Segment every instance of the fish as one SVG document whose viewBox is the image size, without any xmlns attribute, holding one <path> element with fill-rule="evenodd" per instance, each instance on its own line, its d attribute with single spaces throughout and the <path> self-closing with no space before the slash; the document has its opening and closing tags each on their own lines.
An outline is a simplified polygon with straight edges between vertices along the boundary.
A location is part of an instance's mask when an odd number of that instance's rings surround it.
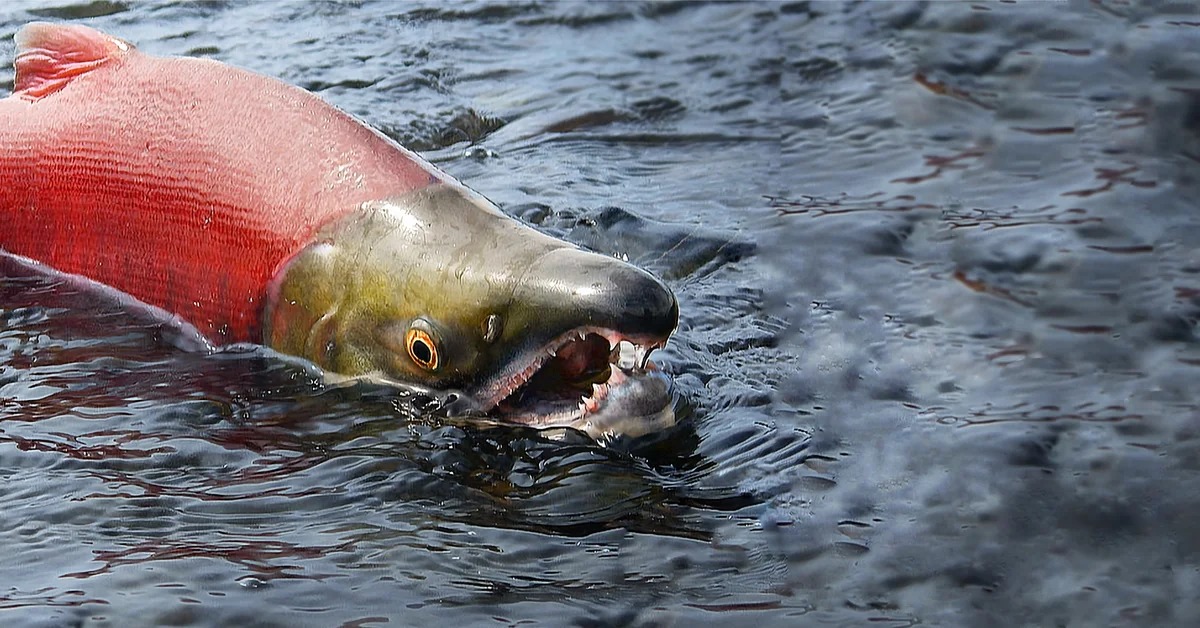
<svg viewBox="0 0 1200 628">
<path fill-rule="evenodd" d="M 652 273 L 621 260 L 575 246 L 528 226 L 384 134 L 300 87 L 211 59 L 146 55 L 127 41 L 83 25 L 33 22 L 17 32 L 14 90 L 0 101 L 0 250 L 11 256 L 110 287 L 189 325 L 214 349 L 247 342 L 310 361 L 332 377 L 405 388 L 452 392 L 469 414 L 502 424 L 579 430 L 598 440 L 657 432 L 674 424 L 671 381 L 648 356 L 665 345 L 679 323 L 679 302 L 670 288 Z"/>
</svg>

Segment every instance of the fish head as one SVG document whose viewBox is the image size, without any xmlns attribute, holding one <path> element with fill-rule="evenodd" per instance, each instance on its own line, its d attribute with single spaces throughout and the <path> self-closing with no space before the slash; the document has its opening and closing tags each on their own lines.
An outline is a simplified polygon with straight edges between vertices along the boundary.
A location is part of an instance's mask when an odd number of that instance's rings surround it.
<svg viewBox="0 0 1200 628">
<path fill-rule="evenodd" d="M 498 421 L 542 428 L 570 427 L 599 439 L 617 435 L 638 436 L 673 424 L 673 388 L 647 357 L 666 342 L 678 323 L 678 303 L 669 288 L 650 273 L 615 258 L 587 251 L 539 232 L 500 212 L 494 205 L 465 188 L 449 182 L 437 182 L 418 191 L 364 205 L 326 227 L 276 275 L 267 304 L 264 342 L 281 352 L 303 356 L 332 373 L 384 383 L 459 392 L 469 408 Z"/>
</svg>

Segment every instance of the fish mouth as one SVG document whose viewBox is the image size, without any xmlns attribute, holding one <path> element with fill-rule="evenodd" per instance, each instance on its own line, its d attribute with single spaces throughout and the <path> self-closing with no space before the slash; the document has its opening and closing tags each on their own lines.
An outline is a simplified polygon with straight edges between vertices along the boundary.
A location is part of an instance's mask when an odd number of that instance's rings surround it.
<svg viewBox="0 0 1200 628">
<path fill-rule="evenodd" d="M 666 338 L 628 335 L 615 330 L 595 327 L 579 327 L 561 335 L 526 357 L 491 384 L 479 397 L 483 410 L 499 421 L 539 428 L 571 427 L 593 435 L 653 431 L 648 422 L 644 429 L 630 426 L 628 419 L 653 415 L 659 428 L 671 402 L 669 387 L 664 385 L 646 386 L 649 381 L 667 381 L 649 359 L 651 352 L 665 345 Z M 624 425 L 620 430 L 612 426 L 619 421 Z"/>
</svg>

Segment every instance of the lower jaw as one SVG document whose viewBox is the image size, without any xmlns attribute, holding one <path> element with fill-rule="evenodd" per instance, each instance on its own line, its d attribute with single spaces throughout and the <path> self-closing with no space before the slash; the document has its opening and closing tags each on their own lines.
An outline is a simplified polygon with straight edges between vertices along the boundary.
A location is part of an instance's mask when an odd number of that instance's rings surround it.
<svg viewBox="0 0 1200 628">
<path fill-rule="evenodd" d="M 576 401 L 565 400 L 541 402 L 530 408 L 500 408 L 493 412 L 494 418 L 506 423 L 529 426 L 537 429 L 570 428 L 586 433 L 594 439 L 603 441 L 618 436 L 634 438 L 666 429 L 674 425 L 676 420 L 674 388 L 670 379 L 656 369 L 634 372 L 624 371 L 614 367 L 608 380 L 596 387 L 592 395 Z"/>
</svg>

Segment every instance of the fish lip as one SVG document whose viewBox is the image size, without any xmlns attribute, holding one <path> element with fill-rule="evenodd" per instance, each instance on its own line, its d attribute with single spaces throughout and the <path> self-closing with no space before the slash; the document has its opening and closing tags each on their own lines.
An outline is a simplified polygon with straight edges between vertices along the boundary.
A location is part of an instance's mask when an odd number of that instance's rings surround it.
<svg viewBox="0 0 1200 628">
<path fill-rule="evenodd" d="M 558 336 L 514 361 L 512 366 L 480 388 L 473 395 L 480 411 L 487 413 L 495 411 L 502 402 L 527 383 L 554 357 L 556 352 L 572 342 L 592 334 L 602 337 L 609 345 L 610 351 L 615 350 L 621 342 L 628 342 L 647 356 L 653 351 L 665 345 L 669 337 L 650 334 L 627 333 L 605 327 L 584 325 L 574 328 Z M 563 411 L 549 414 L 527 413 L 498 417 L 507 422 L 543 428 L 569 426 L 601 409 L 610 389 L 638 375 L 612 364 L 612 372 L 608 380 L 596 386 L 592 395 L 581 399 L 579 406 Z M 646 361 L 646 369 L 657 369 L 656 364 Z"/>
</svg>

